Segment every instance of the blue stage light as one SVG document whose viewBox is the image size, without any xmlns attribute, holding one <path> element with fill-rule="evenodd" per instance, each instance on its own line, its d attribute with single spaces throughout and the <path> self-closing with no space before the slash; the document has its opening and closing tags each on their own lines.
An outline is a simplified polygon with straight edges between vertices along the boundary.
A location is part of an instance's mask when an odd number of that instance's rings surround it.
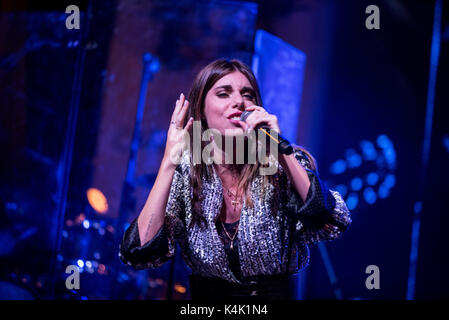
<svg viewBox="0 0 449 320">
<path fill-rule="evenodd" d="M 349 167 L 352 168 L 359 167 L 362 161 L 362 160 L 359 154 L 353 149 L 348 149 L 345 154 Z"/>
<path fill-rule="evenodd" d="M 85 267 L 84 266 L 84 261 L 82 259 L 78 259 L 77 261 L 77 265 L 81 268 Z"/>
<path fill-rule="evenodd" d="M 377 198 L 376 194 L 372 188 L 370 187 L 369 187 L 364 190 L 363 195 L 365 200 L 368 204 L 372 204 L 376 202 Z"/>
<path fill-rule="evenodd" d="M 333 174 L 339 174 L 343 173 L 346 169 L 347 166 L 345 161 L 343 160 L 337 160 L 332 164 L 330 168 L 330 172 Z"/>
<path fill-rule="evenodd" d="M 375 160 L 377 156 L 377 152 L 372 142 L 365 140 L 364 140 L 360 142 L 360 147 L 362 150 L 362 154 L 364 159 L 367 160 Z"/>
<path fill-rule="evenodd" d="M 89 229 L 90 225 L 90 222 L 88 220 L 84 220 L 83 222 L 83 226 L 85 229 Z"/>
<path fill-rule="evenodd" d="M 349 210 L 351 210 L 355 209 L 358 203 L 358 195 L 355 193 L 351 193 L 346 200 L 346 203 Z"/>
<path fill-rule="evenodd" d="M 387 163 L 388 163 L 390 168 L 393 169 L 395 165 L 396 161 L 396 154 L 394 149 L 391 147 L 384 149 L 383 152 L 385 158 Z"/>
<path fill-rule="evenodd" d="M 383 184 L 379 186 L 378 194 L 379 198 L 383 199 L 389 196 L 390 189 Z"/>
<path fill-rule="evenodd" d="M 366 177 L 366 180 L 367 184 L 372 186 L 376 184 L 378 181 L 379 177 L 377 173 L 373 172 L 369 173 Z"/>
<path fill-rule="evenodd" d="M 379 135 L 376 142 L 377 142 L 378 146 L 383 149 L 392 148 L 393 146 L 391 140 L 384 134 L 380 135 Z"/>
<path fill-rule="evenodd" d="M 337 185 L 335 188 L 336 191 L 340 193 L 339 194 L 343 197 L 345 197 L 347 193 L 348 189 L 346 185 L 340 184 L 341 185 Z"/>
<path fill-rule="evenodd" d="M 361 179 L 357 177 L 353 179 L 352 178 L 351 184 L 351 188 L 355 191 L 357 191 L 361 189 L 363 185 L 363 183 L 362 179 Z"/>
<path fill-rule="evenodd" d="M 395 175 L 391 174 L 387 174 L 385 178 L 383 183 L 387 188 L 391 188 L 395 185 L 396 181 Z"/>
</svg>

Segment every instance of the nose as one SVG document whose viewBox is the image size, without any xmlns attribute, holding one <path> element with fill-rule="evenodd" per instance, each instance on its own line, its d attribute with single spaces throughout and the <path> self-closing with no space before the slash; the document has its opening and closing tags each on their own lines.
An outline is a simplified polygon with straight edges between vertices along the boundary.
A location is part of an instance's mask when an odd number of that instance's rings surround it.
<svg viewBox="0 0 449 320">
<path fill-rule="evenodd" d="M 242 96 L 243 95 L 237 94 L 236 94 L 234 98 L 234 107 L 239 109 L 243 109 L 244 111 L 245 107 L 244 100 Z"/>
</svg>

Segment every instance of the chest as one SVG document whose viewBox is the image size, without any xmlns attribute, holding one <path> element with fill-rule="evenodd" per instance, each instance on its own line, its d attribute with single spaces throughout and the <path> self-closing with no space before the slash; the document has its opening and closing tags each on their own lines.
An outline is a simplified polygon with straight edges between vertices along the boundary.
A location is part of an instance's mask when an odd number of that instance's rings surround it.
<svg viewBox="0 0 449 320">
<path fill-rule="evenodd" d="M 223 199 L 223 200 L 221 205 L 220 214 L 222 221 L 227 222 L 233 222 L 239 220 L 240 218 L 241 213 L 242 209 L 242 202 L 226 196 L 224 194 Z"/>
</svg>

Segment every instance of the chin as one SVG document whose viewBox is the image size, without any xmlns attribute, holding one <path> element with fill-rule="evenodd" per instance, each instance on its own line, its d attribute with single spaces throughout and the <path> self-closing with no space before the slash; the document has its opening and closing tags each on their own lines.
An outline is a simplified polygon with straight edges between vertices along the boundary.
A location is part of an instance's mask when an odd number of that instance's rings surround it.
<svg viewBox="0 0 449 320">
<path fill-rule="evenodd" d="M 241 128 L 230 128 L 225 130 L 221 133 L 225 136 L 240 136 L 244 134 L 244 130 Z"/>
</svg>

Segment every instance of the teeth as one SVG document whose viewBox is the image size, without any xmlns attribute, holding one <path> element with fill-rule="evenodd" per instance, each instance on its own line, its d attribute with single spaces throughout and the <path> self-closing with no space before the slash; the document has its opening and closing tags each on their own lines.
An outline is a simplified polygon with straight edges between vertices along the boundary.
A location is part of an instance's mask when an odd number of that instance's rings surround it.
<svg viewBox="0 0 449 320">
<path fill-rule="evenodd" d="M 239 116 L 235 116 L 230 118 L 233 120 L 240 120 L 240 117 Z"/>
</svg>

